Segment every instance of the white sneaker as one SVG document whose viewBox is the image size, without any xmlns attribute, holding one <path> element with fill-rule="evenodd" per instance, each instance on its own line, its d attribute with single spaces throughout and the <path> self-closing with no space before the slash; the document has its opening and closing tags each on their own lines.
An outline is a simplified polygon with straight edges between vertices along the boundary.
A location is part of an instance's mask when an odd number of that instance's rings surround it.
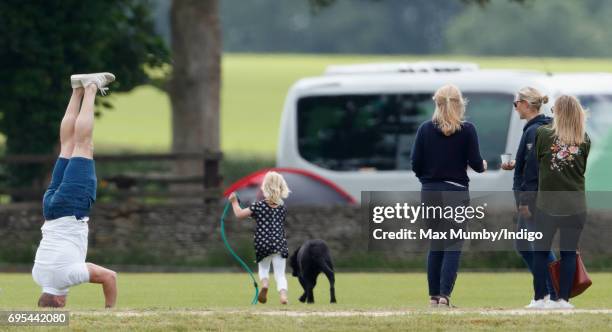
<svg viewBox="0 0 612 332">
<path fill-rule="evenodd" d="M 524 306 L 524 308 L 529 309 L 531 309 L 535 304 L 536 302 L 533 298 L 528 305 Z"/>
<path fill-rule="evenodd" d="M 569 302 L 562 299 L 561 299 L 557 301 L 550 301 L 555 303 L 555 309 L 572 309 L 576 308 L 570 303 Z"/>
<path fill-rule="evenodd" d="M 536 302 L 533 298 L 530 303 L 523 308 L 529 309 L 534 308 L 532 307 L 536 306 Z M 550 301 L 550 295 L 546 295 L 543 299 L 543 300 L 545 303 Z"/>
<path fill-rule="evenodd" d="M 539 299 L 541 300 L 532 300 L 530 304 L 525 307 L 527 309 L 546 309 L 547 305 L 548 302 L 543 299 Z"/>
<path fill-rule="evenodd" d="M 95 84 L 102 95 L 105 95 L 108 89 L 106 86 L 115 80 L 115 75 L 107 72 L 101 73 L 81 74 L 71 75 L 71 86 L 74 88 L 85 87 L 91 84 Z"/>
</svg>

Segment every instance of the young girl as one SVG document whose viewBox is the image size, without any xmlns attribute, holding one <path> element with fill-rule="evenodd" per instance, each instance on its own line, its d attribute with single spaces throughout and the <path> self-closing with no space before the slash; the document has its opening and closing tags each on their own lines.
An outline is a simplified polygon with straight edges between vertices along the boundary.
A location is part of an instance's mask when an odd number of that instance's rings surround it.
<svg viewBox="0 0 612 332">
<path fill-rule="evenodd" d="M 287 281 L 285 275 L 286 258 L 288 257 L 288 251 L 284 228 L 286 210 L 283 204 L 283 199 L 287 198 L 290 192 L 285 180 L 279 173 L 271 171 L 265 175 L 261 189 L 265 200 L 254 202 L 247 208 L 241 208 L 237 200 L 236 194 L 232 193 L 229 197 L 236 217 L 241 219 L 251 216 L 256 222 L 256 228 L 254 238 L 254 243 L 262 288 L 258 298 L 260 303 L 266 303 L 269 279 L 270 262 L 273 266 L 275 279 L 280 296 L 280 304 L 287 304 Z"/>
</svg>

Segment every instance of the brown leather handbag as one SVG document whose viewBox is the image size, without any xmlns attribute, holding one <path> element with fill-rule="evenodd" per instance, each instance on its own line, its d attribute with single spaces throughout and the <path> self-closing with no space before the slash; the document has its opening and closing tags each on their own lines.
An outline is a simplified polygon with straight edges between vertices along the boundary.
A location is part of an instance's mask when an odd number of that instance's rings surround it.
<svg viewBox="0 0 612 332">
<path fill-rule="evenodd" d="M 570 299 L 581 294 L 592 285 L 592 281 L 589 276 L 587 272 L 581 257 L 580 252 L 576 252 L 576 270 L 572 287 L 570 295 Z M 560 266 L 560 260 L 557 260 L 549 264 L 549 270 L 552 281 L 553 286 L 558 295 L 559 294 Z"/>
</svg>

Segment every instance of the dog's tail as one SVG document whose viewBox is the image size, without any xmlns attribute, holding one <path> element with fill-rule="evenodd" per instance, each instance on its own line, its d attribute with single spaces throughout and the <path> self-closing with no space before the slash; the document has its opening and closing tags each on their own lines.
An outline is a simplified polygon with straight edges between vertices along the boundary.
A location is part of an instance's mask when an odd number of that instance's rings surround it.
<svg viewBox="0 0 612 332">
<path fill-rule="evenodd" d="M 320 266 L 322 271 L 323 272 L 327 274 L 328 273 L 332 273 L 334 272 L 334 268 L 333 263 L 329 258 L 325 259 L 321 259 L 319 263 Z"/>
</svg>

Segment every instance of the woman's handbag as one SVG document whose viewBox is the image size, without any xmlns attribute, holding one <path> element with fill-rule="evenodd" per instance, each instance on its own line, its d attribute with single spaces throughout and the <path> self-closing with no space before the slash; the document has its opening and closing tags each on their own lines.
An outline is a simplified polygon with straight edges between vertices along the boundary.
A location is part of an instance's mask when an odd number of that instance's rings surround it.
<svg viewBox="0 0 612 332">
<path fill-rule="evenodd" d="M 571 291 L 570 298 L 580 295 L 582 293 L 592 285 L 592 282 L 587 272 L 582 260 L 581 256 L 578 251 L 576 254 L 576 270 Z M 552 281 L 553 286 L 558 295 L 559 294 L 560 266 L 560 259 L 549 264 L 549 270 Z"/>
</svg>

